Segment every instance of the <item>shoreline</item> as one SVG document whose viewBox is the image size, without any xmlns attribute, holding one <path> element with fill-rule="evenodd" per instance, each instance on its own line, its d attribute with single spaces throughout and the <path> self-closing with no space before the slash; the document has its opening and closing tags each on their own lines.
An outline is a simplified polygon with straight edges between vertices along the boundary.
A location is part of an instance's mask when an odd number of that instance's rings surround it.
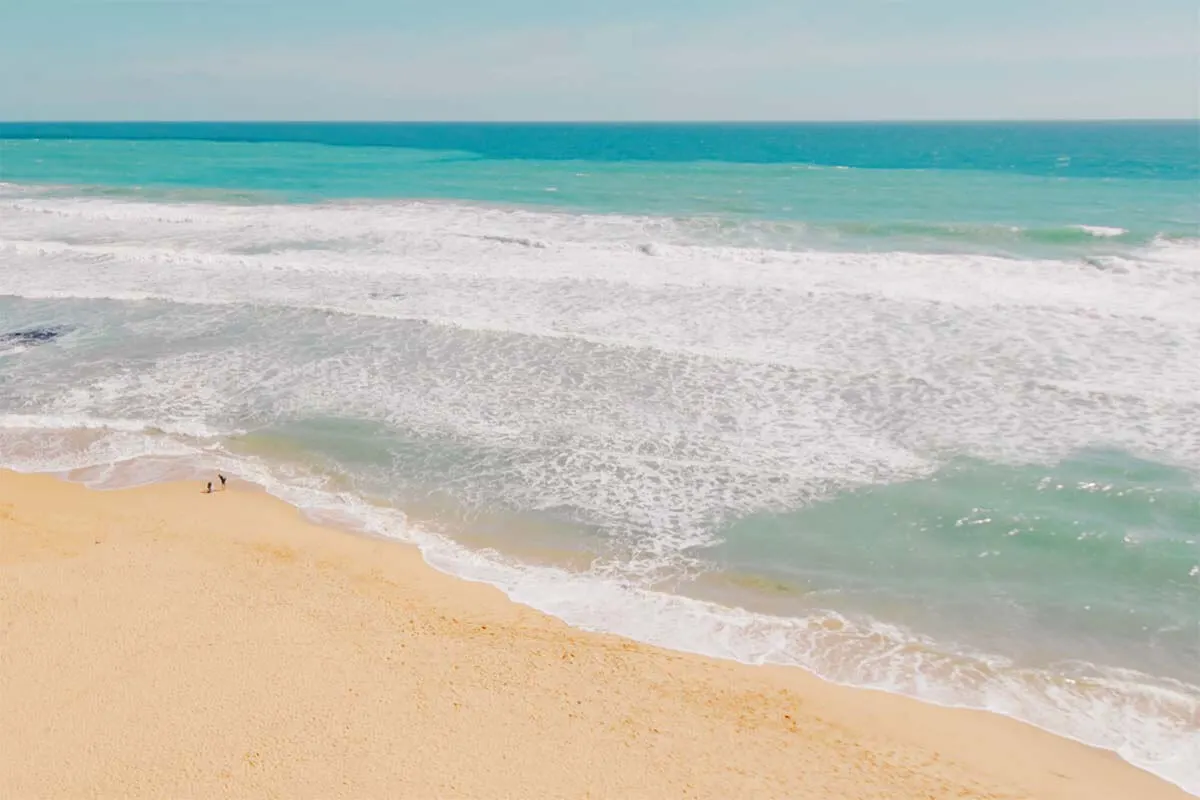
<svg viewBox="0 0 1200 800">
<path fill-rule="evenodd" d="M 991 712 L 941 707 L 889 693 L 832 684 L 796 667 L 748 665 L 641 644 L 615 635 L 587 632 L 506 598 L 499 589 L 438 572 L 410 544 L 311 523 L 298 509 L 235 477 L 228 491 L 205 495 L 194 481 L 98 492 L 53 477 L 0 471 L 0 606 L 10 608 L 0 678 L 0 749 L 26 755 L 0 767 L 0 794 L 11 796 L 397 796 L 658 796 L 1182 798 L 1188 794 L 1116 756 Z"/>
</svg>

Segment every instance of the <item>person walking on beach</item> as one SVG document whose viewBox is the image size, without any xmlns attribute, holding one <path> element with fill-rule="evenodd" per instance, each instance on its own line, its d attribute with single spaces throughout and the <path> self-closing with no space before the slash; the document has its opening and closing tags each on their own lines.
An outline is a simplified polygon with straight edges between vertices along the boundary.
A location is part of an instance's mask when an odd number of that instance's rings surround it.
<svg viewBox="0 0 1200 800">
<path fill-rule="evenodd" d="M 226 482 L 227 481 L 226 477 L 222 474 L 218 473 L 218 477 L 220 481 L 222 491 L 226 489 Z"/>
</svg>

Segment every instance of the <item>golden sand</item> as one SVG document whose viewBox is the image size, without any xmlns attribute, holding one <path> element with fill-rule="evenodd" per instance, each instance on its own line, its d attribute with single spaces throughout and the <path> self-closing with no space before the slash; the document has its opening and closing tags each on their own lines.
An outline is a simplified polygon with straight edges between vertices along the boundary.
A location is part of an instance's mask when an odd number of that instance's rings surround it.
<svg viewBox="0 0 1200 800">
<path fill-rule="evenodd" d="M 1187 797 L 1181 791 L 1105 753 L 994 715 L 928 706 L 905 698 L 830 685 L 798 669 L 753 667 L 673 652 L 579 630 L 507 600 L 499 591 L 436 573 L 411 547 L 311 525 L 297 511 L 260 492 L 237 487 L 205 496 L 195 484 L 169 484 L 117 492 L 95 492 L 43 476 L 0 475 L 0 798 L 583 798 L 1071 798 L 1133 800 Z"/>
</svg>

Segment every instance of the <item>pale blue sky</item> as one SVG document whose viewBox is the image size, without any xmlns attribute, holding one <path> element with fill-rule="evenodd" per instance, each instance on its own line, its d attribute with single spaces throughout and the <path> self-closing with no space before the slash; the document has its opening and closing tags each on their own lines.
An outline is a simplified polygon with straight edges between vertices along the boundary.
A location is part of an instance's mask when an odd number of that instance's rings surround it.
<svg viewBox="0 0 1200 800">
<path fill-rule="evenodd" d="M 1149 118 L 1197 116 L 1200 100 L 1200 15 L 1195 0 L 820 0 L 597 0 L 584 4 L 557 0 L 0 0 L 0 119 L 464 119 L 468 120 Z"/>
</svg>

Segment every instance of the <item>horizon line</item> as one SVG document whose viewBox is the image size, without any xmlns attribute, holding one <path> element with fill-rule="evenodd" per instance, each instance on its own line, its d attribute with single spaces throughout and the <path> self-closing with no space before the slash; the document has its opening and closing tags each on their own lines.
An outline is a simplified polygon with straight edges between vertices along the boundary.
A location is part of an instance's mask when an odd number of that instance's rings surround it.
<svg viewBox="0 0 1200 800">
<path fill-rule="evenodd" d="M 703 125 L 806 125 L 885 124 L 923 125 L 934 124 L 1035 124 L 1098 123 L 1200 123 L 1200 117 L 1106 117 L 1084 118 L 886 118 L 802 119 L 686 119 L 670 120 L 636 119 L 615 120 L 587 119 L 527 120 L 411 119 L 155 119 L 146 118 L 126 119 L 54 119 L 0 120 L 0 125 L 108 125 L 131 124 L 170 125 L 423 125 Z"/>
</svg>

